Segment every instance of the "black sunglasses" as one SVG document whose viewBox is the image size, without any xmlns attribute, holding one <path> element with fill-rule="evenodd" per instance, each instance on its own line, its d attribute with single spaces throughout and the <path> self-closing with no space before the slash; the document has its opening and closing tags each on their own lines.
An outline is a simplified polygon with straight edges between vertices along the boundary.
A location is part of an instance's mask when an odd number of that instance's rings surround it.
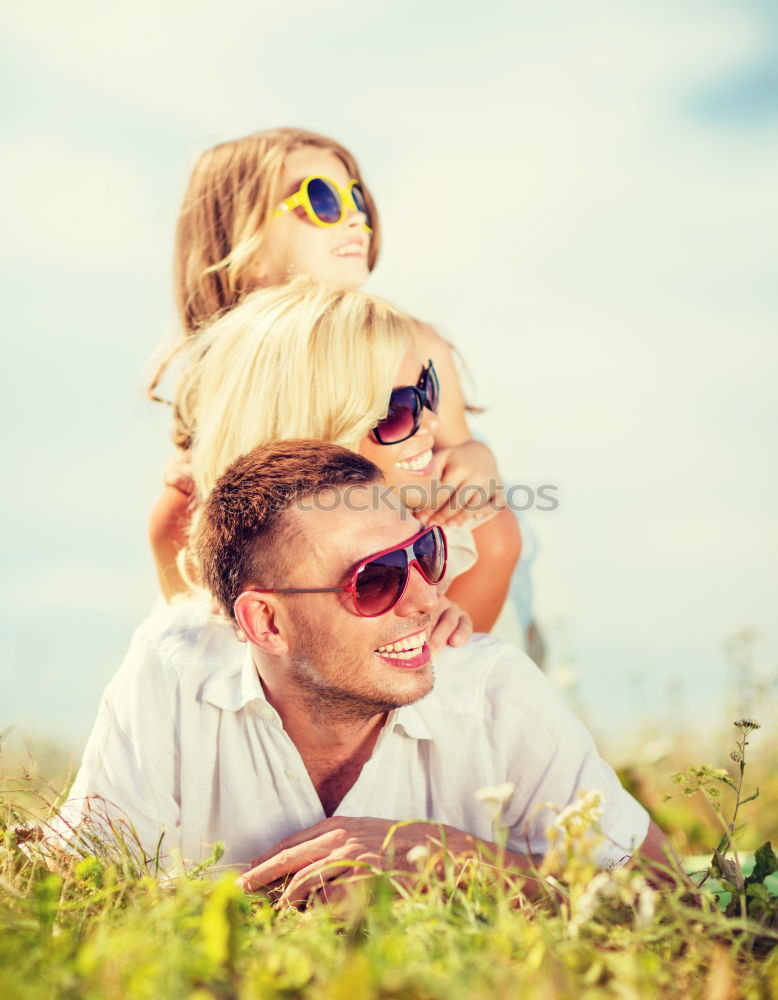
<svg viewBox="0 0 778 1000">
<path fill-rule="evenodd" d="M 421 425 L 424 405 L 435 414 L 439 412 L 440 394 L 439 381 L 431 359 L 423 370 L 416 386 L 400 387 L 392 390 L 387 414 L 371 431 L 378 444 L 386 445 L 399 443 L 408 439 L 417 433 Z"/>
</svg>

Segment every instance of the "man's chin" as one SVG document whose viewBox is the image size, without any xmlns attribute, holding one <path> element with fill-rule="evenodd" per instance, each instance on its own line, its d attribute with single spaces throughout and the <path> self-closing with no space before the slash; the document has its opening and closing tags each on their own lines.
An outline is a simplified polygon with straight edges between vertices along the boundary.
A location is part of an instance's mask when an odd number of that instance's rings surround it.
<svg viewBox="0 0 778 1000">
<path fill-rule="evenodd" d="M 434 686 L 434 671 L 432 663 L 429 659 L 424 666 L 416 669 L 413 673 L 408 675 L 405 690 L 398 690 L 397 695 L 396 707 L 412 704 L 426 697 L 432 690 Z"/>
</svg>

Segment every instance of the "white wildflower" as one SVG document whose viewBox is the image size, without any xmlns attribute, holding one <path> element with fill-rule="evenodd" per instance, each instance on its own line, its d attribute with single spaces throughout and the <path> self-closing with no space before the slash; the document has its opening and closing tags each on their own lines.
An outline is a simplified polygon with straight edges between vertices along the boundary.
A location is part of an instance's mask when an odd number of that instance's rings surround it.
<svg viewBox="0 0 778 1000">
<path fill-rule="evenodd" d="M 428 845 L 418 844 L 410 848 L 406 855 L 406 858 L 409 863 L 413 865 L 420 863 L 426 860 L 430 853 Z"/>
<path fill-rule="evenodd" d="M 475 793 L 476 800 L 487 803 L 492 805 L 503 806 L 509 802 L 512 797 L 515 790 L 515 785 L 510 782 L 506 782 L 495 786 L 485 786 L 479 789 Z"/>
<path fill-rule="evenodd" d="M 568 936 L 573 937 L 577 936 L 580 927 L 592 917 L 595 909 L 598 897 L 605 894 L 610 887 L 612 882 L 611 874 L 605 872 L 600 872 L 591 879 L 583 893 L 576 899 L 571 900 L 571 919 L 567 929 Z"/>
<path fill-rule="evenodd" d="M 638 891 L 637 922 L 638 926 L 644 928 L 649 926 L 653 922 L 656 910 L 657 892 L 650 885 L 646 884 Z"/>
<path fill-rule="evenodd" d="M 553 827 L 576 837 L 593 828 L 599 821 L 603 813 L 602 802 L 602 793 L 597 790 L 592 790 L 585 793 L 572 803 L 561 810 L 553 822 Z"/>
</svg>

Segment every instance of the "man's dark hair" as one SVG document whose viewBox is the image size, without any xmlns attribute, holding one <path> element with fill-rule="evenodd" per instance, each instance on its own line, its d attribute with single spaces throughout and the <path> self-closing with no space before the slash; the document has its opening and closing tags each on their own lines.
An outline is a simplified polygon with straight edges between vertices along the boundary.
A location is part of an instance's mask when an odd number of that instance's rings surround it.
<svg viewBox="0 0 778 1000">
<path fill-rule="evenodd" d="M 371 485 L 382 481 L 383 475 L 378 467 L 358 454 L 336 445 L 310 440 L 293 440 L 263 445 L 237 459 L 220 477 L 204 503 L 195 536 L 195 549 L 204 583 L 229 615 L 234 616 L 234 602 L 248 582 L 270 588 L 284 584 L 276 575 L 285 569 L 284 543 L 290 544 L 291 527 L 286 513 L 296 503 L 319 492 L 351 485 Z"/>
</svg>

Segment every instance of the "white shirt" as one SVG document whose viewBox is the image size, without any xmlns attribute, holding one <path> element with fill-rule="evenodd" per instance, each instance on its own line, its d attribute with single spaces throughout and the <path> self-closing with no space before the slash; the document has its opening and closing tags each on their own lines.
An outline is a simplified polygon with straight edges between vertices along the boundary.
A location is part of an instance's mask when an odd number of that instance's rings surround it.
<svg viewBox="0 0 778 1000">
<path fill-rule="evenodd" d="M 321 803 L 298 752 L 265 695 L 248 647 L 237 640 L 228 624 L 213 617 L 205 605 L 190 603 L 171 606 L 148 619 L 136 632 L 125 661 L 104 694 L 64 815 L 72 826 L 90 805 L 87 797 L 99 796 L 131 823 L 147 853 L 154 856 L 162 833 L 162 863 L 173 855 L 195 863 L 209 857 L 215 840 L 225 842 L 224 865 L 243 866 L 285 837 L 325 819 Z M 508 827 L 508 848 L 520 853 L 546 853 L 546 831 L 557 814 L 547 803 L 564 808 L 582 791 L 598 789 L 603 795 L 602 829 L 609 839 L 595 854 L 600 864 L 617 864 L 642 844 L 649 822 L 644 809 L 622 788 L 612 769 L 600 758 L 588 730 L 567 710 L 538 668 L 518 649 L 483 635 L 459 649 L 447 648 L 436 657 L 434 689 L 424 700 L 391 711 L 369 759 L 335 815 L 437 820 L 486 840 L 495 840 L 489 807 L 475 796 L 480 788 L 511 782 L 515 787 L 500 824 Z"/>
<path fill-rule="evenodd" d="M 473 527 L 477 526 L 477 522 L 471 521 L 463 525 L 445 525 L 445 530 L 447 545 L 447 565 L 445 577 L 438 586 L 439 593 L 444 593 L 455 579 L 473 567 L 477 561 L 478 555 L 473 534 Z"/>
</svg>

